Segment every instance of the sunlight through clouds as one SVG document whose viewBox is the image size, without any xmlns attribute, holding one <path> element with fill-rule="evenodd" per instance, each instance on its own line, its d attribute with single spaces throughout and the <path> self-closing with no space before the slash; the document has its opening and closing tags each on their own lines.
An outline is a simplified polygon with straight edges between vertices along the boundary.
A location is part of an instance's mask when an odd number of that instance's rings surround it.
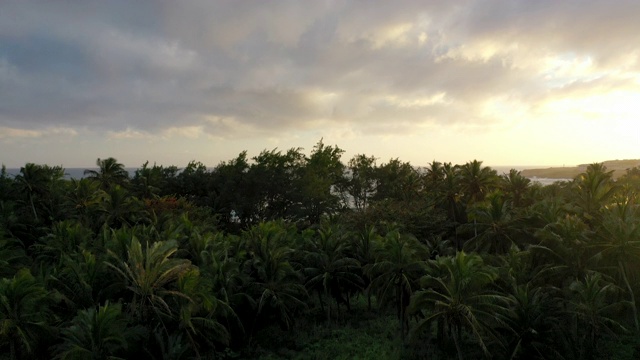
<svg viewBox="0 0 640 360">
<path fill-rule="evenodd" d="M 640 11 L 640 2 L 553 2 L 474 0 L 455 2 L 404 0 L 396 2 L 374 1 L 365 6 L 358 2 L 262 2 L 249 6 L 235 1 L 103 3 L 98 6 L 52 5 L 41 0 L 5 4 L 0 16 L 0 154 L 18 154 L 1 159 L 16 166 L 42 158 L 41 152 L 18 147 L 19 139 L 38 141 L 48 136 L 76 143 L 90 137 L 96 153 L 126 143 L 132 153 L 137 142 L 147 158 L 160 162 L 159 156 L 178 159 L 161 148 L 150 148 L 149 143 L 191 148 L 190 155 L 199 151 L 215 153 L 239 153 L 244 147 L 265 148 L 276 142 L 283 147 L 312 145 L 320 138 L 363 153 L 377 153 L 377 141 L 396 141 L 398 151 L 415 164 L 438 155 L 444 160 L 459 162 L 477 156 L 490 165 L 521 161 L 538 165 L 557 160 L 560 153 L 565 163 L 593 162 L 626 153 L 625 157 L 640 157 L 640 150 L 619 127 L 630 127 L 640 114 L 640 46 L 636 40 L 640 25 L 634 15 Z M 46 142 L 46 153 L 77 157 L 72 147 Z M 87 148 L 87 163 L 93 163 L 94 154 Z M 583 152 L 587 138 L 594 149 Z M 580 139 L 574 136 L 579 125 Z M 618 124 L 607 129 L 605 123 Z"/>
</svg>

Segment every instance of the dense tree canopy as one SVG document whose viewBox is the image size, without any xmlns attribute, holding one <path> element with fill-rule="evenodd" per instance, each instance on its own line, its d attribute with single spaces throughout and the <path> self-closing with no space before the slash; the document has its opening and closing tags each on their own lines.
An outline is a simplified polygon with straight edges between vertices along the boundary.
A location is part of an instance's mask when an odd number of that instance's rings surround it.
<svg viewBox="0 0 640 360">
<path fill-rule="evenodd" d="M 302 148 L 264 150 L 252 158 L 245 152 L 210 169 L 196 160 L 183 169 L 144 164 L 131 175 L 115 158 L 97 159 L 97 169 L 86 170 L 84 179 L 66 179 L 62 167 L 27 163 L 15 177 L 0 171 L 0 359 L 30 359 L 351 358 L 635 359 L 640 356 L 638 301 L 640 290 L 640 174 L 636 167 L 616 181 L 602 164 L 593 164 L 572 181 L 545 186 L 534 184 L 515 170 L 503 175 L 475 160 L 461 165 L 433 161 L 424 170 L 395 158 L 379 165 L 375 156 L 360 154 L 343 163 L 343 149 L 319 141 L 307 155 Z"/>
</svg>

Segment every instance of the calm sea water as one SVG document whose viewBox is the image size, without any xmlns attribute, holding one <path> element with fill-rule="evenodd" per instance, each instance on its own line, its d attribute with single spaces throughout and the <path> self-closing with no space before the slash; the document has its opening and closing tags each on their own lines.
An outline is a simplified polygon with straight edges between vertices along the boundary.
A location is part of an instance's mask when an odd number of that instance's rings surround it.
<svg viewBox="0 0 640 360">
<path fill-rule="evenodd" d="M 491 166 L 491 168 L 497 171 L 500 175 L 508 173 L 511 169 L 515 169 L 519 171 L 527 169 L 546 168 L 550 166 Z M 65 168 L 65 179 L 80 179 L 84 177 L 84 172 L 87 168 Z M 553 183 L 553 182 L 565 180 L 565 181 L 569 181 L 571 179 L 561 179 L 539 178 L 532 178 L 533 181 L 541 183 L 543 185 L 548 185 Z M 14 176 L 20 173 L 20 168 L 7 168 L 7 172 L 10 176 Z M 131 178 L 135 173 L 135 171 L 139 168 L 126 168 Z M 97 168 L 89 168 L 91 170 L 97 170 Z"/>
<path fill-rule="evenodd" d="M 98 168 L 65 168 L 65 179 L 80 179 L 84 177 L 84 171 L 88 169 L 91 170 L 98 170 Z M 20 168 L 6 168 L 7 172 L 10 176 L 14 176 L 20 173 Z M 125 168 L 132 178 L 138 168 Z"/>
</svg>

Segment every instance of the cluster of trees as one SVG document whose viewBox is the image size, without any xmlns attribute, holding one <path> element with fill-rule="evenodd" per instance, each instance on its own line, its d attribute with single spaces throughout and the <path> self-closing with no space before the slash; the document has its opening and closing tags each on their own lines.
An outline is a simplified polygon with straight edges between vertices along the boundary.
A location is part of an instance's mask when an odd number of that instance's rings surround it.
<svg viewBox="0 0 640 360">
<path fill-rule="evenodd" d="M 591 359 L 640 355 L 637 295 L 640 291 L 640 169 L 631 169 L 618 181 L 600 164 L 594 164 L 572 181 L 543 186 L 533 184 L 514 170 L 501 176 L 478 160 L 461 165 L 433 162 L 423 170 L 396 159 L 379 165 L 373 156 L 356 155 L 344 165 L 340 148 L 319 142 L 307 157 L 300 149 L 264 151 L 250 160 L 245 153 L 212 169 L 194 161 L 183 169 L 145 164 L 131 176 L 115 158 L 97 159 L 98 170 L 87 170 L 83 179 L 65 180 L 63 167 L 26 164 L 15 177 L 0 172 L 0 355 L 12 359 L 86 359 L 131 358 L 168 359 L 258 357 L 257 348 L 267 348 L 274 336 L 315 326 L 340 326 L 360 299 L 371 316 L 393 314 L 404 357 L 538 359 Z"/>
</svg>

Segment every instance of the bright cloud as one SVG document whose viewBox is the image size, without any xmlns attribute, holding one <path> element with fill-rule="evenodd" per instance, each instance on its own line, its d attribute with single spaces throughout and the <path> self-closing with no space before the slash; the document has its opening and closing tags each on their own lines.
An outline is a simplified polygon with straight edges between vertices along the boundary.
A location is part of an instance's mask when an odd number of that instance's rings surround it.
<svg viewBox="0 0 640 360">
<path fill-rule="evenodd" d="M 322 136 L 350 151 L 427 163 L 436 158 L 459 163 L 476 157 L 493 164 L 522 163 L 591 162 L 615 157 L 640 157 L 633 139 L 640 100 L 640 47 L 638 43 L 640 3 L 630 0 L 610 2 L 573 0 L 511 1 L 375 1 L 366 5 L 355 1 L 327 2 L 288 1 L 249 3 L 233 1 L 137 2 L 115 1 L 64 6 L 35 0 L 4 3 L 0 18 L 0 124 L 0 161 L 18 166 L 28 161 L 71 157 L 91 165 L 96 157 L 122 150 L 122 161 L 186 161 L 215 152 L 220 157 L 246 149 L 309 147 Z M 585 141 L 603 134 L 612 139 L 624 135 L 629 145 L 597 142 L 597 149 L 584 153 Z M 89 158 L 82 161 L 67 142 L 63 147 L 55 138 L 80 145 L 90 137 L 82 153 Z M 36 152 L 16 139 L 29 139 Z M 574 137 L 576 125 L 580 127 L 580 140 Z M 548 155 L 566 153 L 566 159 Z M 403 143 L 387 147 L 378 144 Z"/>
</svg>

